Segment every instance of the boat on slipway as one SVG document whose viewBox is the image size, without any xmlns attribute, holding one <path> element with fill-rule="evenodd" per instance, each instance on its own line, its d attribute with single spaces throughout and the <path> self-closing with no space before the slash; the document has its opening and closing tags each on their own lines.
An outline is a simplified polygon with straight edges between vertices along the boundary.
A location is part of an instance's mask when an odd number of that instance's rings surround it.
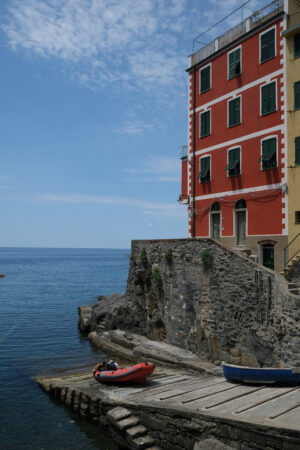
<svg viewBox="0 0 300 450">
<path fill-rule="evenodd" d="M 129 367 L 119 368 L 115 370 L 97 370 L 101 368 L 101 363 L 96 366 L 93 373 L 95 380 L 101 383 L 120 383 L 137 382 L 141 382 L 145 381 L 147 377 L 153 373 L 155 367 L 152 362 L 147 362 L 143 363 L 139 363 Z"/>
<path fill-rule="evenodd" d="M 223 363 L 223 375 L 228 381 L 248 383 L 267 384 L 294 385 L 300 384 L 300 372 L 299 368 L 295 369 L 287 368 L 260 368 L 241 366 Z"/>
</svg>

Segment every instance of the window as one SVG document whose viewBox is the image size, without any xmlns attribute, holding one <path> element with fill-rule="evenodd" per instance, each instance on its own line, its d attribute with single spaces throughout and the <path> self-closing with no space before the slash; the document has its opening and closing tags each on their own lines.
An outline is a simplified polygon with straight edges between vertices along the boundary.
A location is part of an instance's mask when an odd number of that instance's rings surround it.
<svg viewBox="0 0 300 450">
<path fill-rule="evenodd" d="M 230 149 L 228 152 L 228 163 L 226 167 L 225 168 L 228 172 L 229 177 L 233 176 L 240 175 L 240 148 L 233 148 L 235 149 Z"/>
<path fill-rule="evenodd" d="M 272 28 L 272 29 L 264 33 L 260 36 L 260 61 L 261 63 L 270 59 L 274 57 L 275 55 L 275 28 Z"/>
<path fill-rule="evenodd" d="M 296 224 L 300 224 L 300 211 L 295 211 L 295 222 Z"/>
<path fill-rule="evenodd" d="M 204 182 L 210 181 L 210 156 L 205 156 L 207 157 L 202 157 L 200 160 L 200 169 L 199 178 L 201 183 Z"/>
<path fill-rule="evenodd" d="M 209 65 L 200 70 L 200 93 L 203 93 L 211 89 L 211 76 L 210 74 L 211 66 Z"/>
<path fill-rule="evenodd" d="M 210 110 L 207 111 L 200 114 L 200 137 L 204 137 L 210 135 Z"/>
<path fill-rule="evenodd" d="M 273 168 L 277 166 L 277 162 L 276 153 L 277 142 L 276 138 L 270 138 L 272 139 L 267 139 L 263 141 L 262 142 L 262 154 L 259 160 L 257 161 L 262 163 L 262 170 L 269 169 Z"/>
<path fill-rule="evenodd" d="M 294 84 L 294 104 L 295 109 L 300 109 L 300 81 L 299 81 Z"/>
<path fill-rule="evenodd" d="M 235 50 L 229 53 L 228 56 L 228 77 L 229 79 L 233 78 L 241 73 L 241 49 L 240 47 Z"/>
<path fill-rule="evenodd" d="M 300 165 L 300 136 L 295 138 L 295 163 L 296 165 Z"/>
<path fill-rule="evenodd" d="M 235 125 L 240 124 L 241 120 L 240 119 L 240 97 L 238 97 L 234 99 L 229 101 L 229 115 L 228 126 L 230 127 Z"/>
<path fill-rule="evenodd" d="M 275 81 L 271 83 L 261 87 L 261 115 L 269 114 L 270 113 L 275 111 L 276 109 L 276 83 Z"/>
<path fill-rule="evenodd" d="M 300 33 L 299 33 L 294 36 L 294 58 L 296 58 L 300 56 Z"/>
</svg>

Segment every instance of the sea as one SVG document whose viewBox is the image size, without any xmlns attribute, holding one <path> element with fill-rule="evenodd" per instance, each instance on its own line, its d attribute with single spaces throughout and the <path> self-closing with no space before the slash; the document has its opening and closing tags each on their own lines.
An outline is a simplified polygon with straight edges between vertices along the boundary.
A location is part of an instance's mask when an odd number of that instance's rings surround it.
<svg viewBox="0 0 300 450">
<path fill-rule="evenodd" d="M 104 431 L 49 398 L 34 381 L 35 377 L 68 373 L 75 371 L 86 371 L 105 357 L 100 350 L 91 345 L 87 338 L 79 333 L 77 306 L 95 303 L 99 295 L 125 292 L 128 271 L 130 249 L 65 249 L 43 248 L 0 248 L 0 274 L 4 274 L 5 278 L 0 278 L 0 450 L 64 450 L 117 449 L 116 445 Z"/>
</svg>

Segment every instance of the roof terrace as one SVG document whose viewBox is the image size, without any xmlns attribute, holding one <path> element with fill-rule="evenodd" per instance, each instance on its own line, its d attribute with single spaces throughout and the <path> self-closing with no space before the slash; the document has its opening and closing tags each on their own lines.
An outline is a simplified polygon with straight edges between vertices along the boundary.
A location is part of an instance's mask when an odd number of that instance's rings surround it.
<svg viewBox="0 0 300 450">
<path fill-rule="evenodd" d="M 273 0 L 272 2 L 260 10 L 255 12 L 249 17 L 218 37 L 189 56 L 189 68 L 190 68 L 207 58 L 217 51 L 223 48 L 243 35 L 272 18 L 284 10 L 284 4 L 283 0 Z M 196 37 L 193 42 L 199 42 Z"/>
</svg>

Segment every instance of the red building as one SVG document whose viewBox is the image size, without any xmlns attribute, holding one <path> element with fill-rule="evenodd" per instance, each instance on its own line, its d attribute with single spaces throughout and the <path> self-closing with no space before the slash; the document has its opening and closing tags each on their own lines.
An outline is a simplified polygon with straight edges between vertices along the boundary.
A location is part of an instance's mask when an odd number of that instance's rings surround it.
<svg viewBox="0 0 300 450">
<path fill-rule="evenodd" d="M 286 211 L 286 165 L 285 73 L 284 69 L 285 43 L 281 34 L 285 27 L 285 17 L 282 1 L 276 1 L 193 54 L 189 59 L 189 122 L 187 154 L 182 156 L 182 184 L 181 203 L 188 203 L 189 237 L 212 237 L 226 245 L 243 251 L 261 263 L 277 270 L 282 269 L 282 251 L 287 242 Z"/>
</svg>

